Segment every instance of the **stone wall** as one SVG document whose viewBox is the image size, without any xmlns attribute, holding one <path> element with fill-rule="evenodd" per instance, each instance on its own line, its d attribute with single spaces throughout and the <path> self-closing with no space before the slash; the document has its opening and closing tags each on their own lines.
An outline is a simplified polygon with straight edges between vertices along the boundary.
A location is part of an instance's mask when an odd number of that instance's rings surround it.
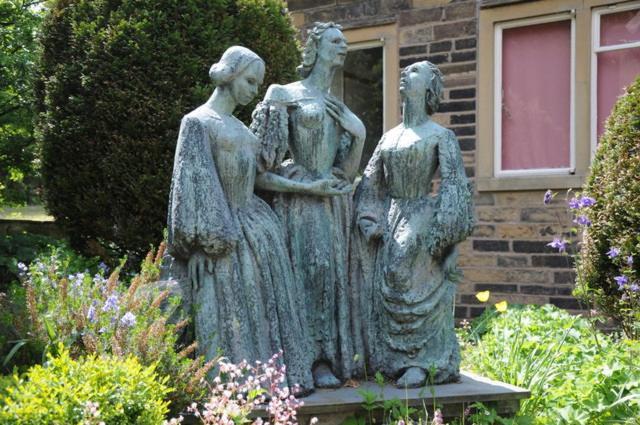
<svg viewBox="0 0 640 425">
<path fill-rule="evenodd" d="M 461 247 L 460 263 L 465 275 L 459 287 L 456 311 L 456 318 L 475 317 L 485 309 L 474 296 L 478 291 L 491 290 L 491 302 L 506 300 L 511 303 L 550 303 L 572 310 L 581 308 L 571 295 L 573 280 L 570 257 L 558 254 L 545 245 L 567 229 L 570 223 L 565 211 L 564 195 L 560 194 L 549 207 L 543 205 L 543 191 L 476 193 L 477 225 L 472 236 Z M 396 23 L 399 42 L 399 68 L 416 61 L 428 60 L 439 66 L 445 76 L 445 96 L 435 120 L 453 130 L 458 137 L 468 176 L 473 180 L 475 172 L 476 134 L 476 91 L 477 23 L 480 2 L 473 0 L 288 0 L 288 7 L 295 25 L 300 29 L 302 38 L 315 21 L 335 21 L 347 29 Z"/>
</svg>

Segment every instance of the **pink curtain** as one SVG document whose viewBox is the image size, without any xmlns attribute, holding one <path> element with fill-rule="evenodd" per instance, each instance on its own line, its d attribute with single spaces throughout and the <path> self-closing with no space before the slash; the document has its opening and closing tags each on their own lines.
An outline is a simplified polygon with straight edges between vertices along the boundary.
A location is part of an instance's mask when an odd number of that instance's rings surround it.
<svg viewBox="0 0 640 425">
<path fill-rule="evenodd" d="M 502 63 L 502 84 L 503 94 L 502 117 L 502 170 L 516 170 L 550 168 L 570 168 L 570 113 L 571 91 L 571 20 L 564 20 L 556 22 L 532 25 L 503 30 Z"/>
<path fill-rule="evenodd" d="M 605 121 L 610 114 L 618 97 L 624 93 L 625 87 L 635 80 L 640 73 L 640 47 L 632 48 L 597 53 L 597 133 L 598 137 L 603 133 Z M 600 30 L 601 46 L 614 45 L 640 41 L 640 9 L 638 10 L 626 11 L 602 15 Z"/>
</svg>

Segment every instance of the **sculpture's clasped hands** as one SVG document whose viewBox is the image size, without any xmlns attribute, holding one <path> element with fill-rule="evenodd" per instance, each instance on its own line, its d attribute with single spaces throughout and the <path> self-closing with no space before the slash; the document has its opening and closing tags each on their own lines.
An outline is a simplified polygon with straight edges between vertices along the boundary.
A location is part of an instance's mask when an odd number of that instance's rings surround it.
<svg viewBox="0 0 640 425">
<path fill-rule="evenodd" d="M 356 115 L 347 108 L 345 104 L 335 97 L 328 94 L 324 96 L 324 101 L 326 108 L 326 112 L 340 124 L 345 130 L 356 138 L 364 140 L 366 133 L 364 125 Z"/>
<path fill-rule="evenodd" d="M 324 178 L 307 183 L 308 189 L 308 193 L 321 196 L 333 196 L 349 194 L 352 192 L 352 185 L 345 180 L 334 178 Z"/>
</svg>

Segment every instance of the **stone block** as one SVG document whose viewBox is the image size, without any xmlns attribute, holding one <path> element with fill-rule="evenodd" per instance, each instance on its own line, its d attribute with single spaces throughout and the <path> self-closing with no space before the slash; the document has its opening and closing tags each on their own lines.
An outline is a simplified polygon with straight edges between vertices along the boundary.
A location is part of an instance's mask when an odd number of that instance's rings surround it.
<svg viewBox="0 0 640 425">
<path fill-rule="evenodd" d="M 573 257 L 566 255 L 533 255 L 532 258 L 532 266 L 535 267 L 563 268 L 572 268 L 574 265 L 574 261 Z"/>
<path fill-rule="evenodd" d="M 450 90 L 449 93 L 449 98 L 452 99 L 460 99 L 475 98 L 476 94 L 476 92 L 475 88 L 463 88 L 465 89 L 460 89 Z M 474 117 L 473 122 L 475 122 L 475 115 L 471 115 Z"/>
<path fill-rule="evenodd" d="M 398 22 L 400 26 L 410 26 L 415 25 L 442 21 L 444 19 L 443 14 L 443 9 L 438 7 L 438 8 L 425 9 L 404 11 L 400 13 L 398 18 Z"/>
<path fill-rule="evenodd" d="M 458 260 L 458 264 L 461 268 L 472 267 L 496 267 L 496 258 L 500 258 L 493 255 L 486 255 L 476 254 L 474 255 L 461 255 Z"/>
<path fill-rule="evenodd" d="M 466 73 L 471 72 L 475 72 L 476 68 L 476 63 L 466 63 L 462 64 L 454 64 L 442 65 L 441 70 L 445 76 L 456 74 Z"/>
<path fill-rule="evenodd" d="M 406 56 L 420 54 L 426 54 L 427 52 L 427 46 L 425 45 L 416 45 L 418 46 L 414 46 L 400 47 L 399 52 L 400 56 Z"/>
<path fill-rule="evenodd" d="M 450 118 L 450 123 L 453 124 L 465 124 L 474 123 L 476 122 L 476 118 L 475 114 L 468 114 L 464 115 L 452 115 Z"/>
<path fill-rule="evenodd" d="M 443 113 L 448 112 L 464 112 L 466 111 L 471 112 L 475 112 L 476 101 L 450 101 L 441 103 L 439 108 L 439 112 Z"/>
<path fill-rule="evenodd" d="M 529 265 L 528 256 L 497 256 L 497 265 L 500 267 L 525 267 Z"/>
<path fill-rule="evenodd" d="M 477 40 L 474 36 L 473 38 L 469 38 L 457 40 L 455 42 L 455 49 L 457 50 L 461 50 L 475 48 L 477 44 Z"/>
<path fill-rule="evenodd" d="M 460 138 L 458 140 L 460 147 L 461 151 L 474 151 L 476 146 L 475 143 L 475 139 L 471 138 Z"/>
<path fill-rule="evenodd" d="M 434 37 L 433 27 L 412 27 L 400 30 L 400 43 L 404 45 L 405 44 L 415 44 L 426 43 L 432 41 Z"/>
<path fill-rule="evenodd" d="M 538 208 L 523 208 L 521 214 L 521 220 L 525 222 L 555 223 L 559 222 L 558 221 L 558 217 L 555 213 L 554 208 L 547 208 L 542 207 Z"/>
<path fill-rule="evenodd" d="M 480 283 L 475 285 L 475 290 L 479 292 L 482 291 L 490 291 L 494 293 L 517 293 L 517 285 L 511 284 L 494 284 Z"/>
<path fill-rule="evenodd" d="M 455 38 L 458 38 L 466 36 L 475 35 L 476 33 L 476 19 L 463 22 L 455 22 L 436 25 L 434 27 L 434 36 L 436 40 Z"/>
<path fill-rule="evenodd" d="M 576 281 L 576 276 L 575 272 L 571 271 L 563 271 L 561 272 L 554 272 L 554 283 L 563 284 L 572 284 Z"/>
<path fill-rule="evenodd" d="M 555 253 L 558 251 L 556 249 L 552 248 L 547 245 L 550 242 L 544 241 L 531 241 L 513 240 L 513 251 L 520 253 Z"/>
<path fill-rule="evenodd" d="M 475 134 L 475 129 L 476 131 L 475 125 L 470 125 L 472 126 L 453 127 L 452 129 L 455 135 L 459 137 L 462 136 L 474 136 Z"/>
<path fill-rule="evenodd" d="M 481 205 L 485 206 L 494 205 L 494 198 L 492 193 L 477 193 L 474 198 L 474 202 L 476 206 L 480 206 Z"/>
<path fill-rule="evenodd" d="M 514 222 L 519 220 L 520 210 L 516 208 L 502 207 L 495 207 L 483 206 L 477 205 L 476 210 L 477 218 L 479 222 Z"/>
<path fill-rule="evenodd" d="M 555 295 L 556 289 L 553 287 L 538 285 L 520 285 L 519 292 L 523 294 L 542 295 Z"/>
<path fill-rule="evenodd" d="M 448 40 L 445 41 L 435 42 L 434 42 L 430 44 L 429 48 L 430 53 L 434 53 L 447 52 L 451 50 L 452 46 L 452 42 Z"/>
<path fill-rule="evenodd" d="M 473 249 L 476 251 L 496 251 L 500 252 L 509 251 L 509 245 L 508 241 L 498 240 L 479 240 L 475 239 L 477 240 L 473 240 Z"/>
<path fill-rule="evenodd" d="M 472 237 L 492 237 L 495 233 L 495 226 L 491 225 L 480 224 L 476 224 L 473 230 Z"/>
<path fill-rule="evenodd" d="M 476 52 L 475 50 L 471 50 L 469 51 L 457 52 L 453 52 L 451 55 L 451 61 L 454 62 L 462 62 L 475 61 L 476 59 Z"/>
<path fill-rule="evenodd" d="M 456 3 L 449 5 L 444 8 L 445 12 L 445 19 L 448 21 L 452 21 L 464 19 L 473 18 L 476 16 L 476 1 L 470 1 L 465 3 Z"/>
<path fill-rule="evenodd" d="M 565 309 L 574 310 L 582 310 L 587 306 L 581 306 L 577 299 L 573 298 L 555 297 L 550 297 L 549 303 L 561 308 Z"/>
</svg>

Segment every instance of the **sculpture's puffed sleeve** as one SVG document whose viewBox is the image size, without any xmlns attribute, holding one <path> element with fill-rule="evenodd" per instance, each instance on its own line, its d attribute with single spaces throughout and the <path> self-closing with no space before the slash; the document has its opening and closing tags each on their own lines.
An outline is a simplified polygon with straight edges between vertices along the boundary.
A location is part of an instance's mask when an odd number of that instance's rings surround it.
<svg viewBox="0 0 640 425">
<path fill-rule="evenodd" d="M 431 231 L 431 235 L 429 239 L 431 243 L 430 250 L 432 254 L 440 254 L 450 247 L 466 238 L 472 231 L 474 224 L 474 217 L 472 199 L 472 190 L 471 185 L 466 176 L 461 154 L 457 141 L 453 132 L 447 130 L 440 138 L 438 146 L 438 154 L 441 178 L 441 183 L 437 199 L 436 216 Z"/>
<path fill-rule="evenodd" d="M 264 100 L 257 105 L 252 115 L 252 122 L 250 126 L 251 131 L 257 136 L 261 143 L 260 153 L 258 157 L 258 171 L 263 172 L 271 170 L 281 164 L 287 151 L 289 134 L 288 129 L 288 114 L 286 106 L 282 103 L 276 101 Z"/>
<path fill-rule="evenodd" d="M 210 256 L 217 256 L 225 253 L 233 247 L 238 237 L 239 231 L 231 215 L 226 198 L 221 186 L 213 158 L 204 122 L 199 117 L 185 116 L 182 121 L 176 149 L 168 213 L 168 244 L 170 254 L 183 259 L 188 259 L 190 255 L 200 250 Z"/>
<path fill-rule="evenodd" d="M 365 170 L 361 181 L 358 186 L 355 197 L 356 219 L 356 223 L 364 235 L 370 240 L 374 237 L 382 235 L 383 227 L 386 222 L 386 214 L 387 192 L 384 177 L 384 172 L 381 151 L 381 147 L 385 136 L 382 137 L 369 161 Z"/>
</svg>

